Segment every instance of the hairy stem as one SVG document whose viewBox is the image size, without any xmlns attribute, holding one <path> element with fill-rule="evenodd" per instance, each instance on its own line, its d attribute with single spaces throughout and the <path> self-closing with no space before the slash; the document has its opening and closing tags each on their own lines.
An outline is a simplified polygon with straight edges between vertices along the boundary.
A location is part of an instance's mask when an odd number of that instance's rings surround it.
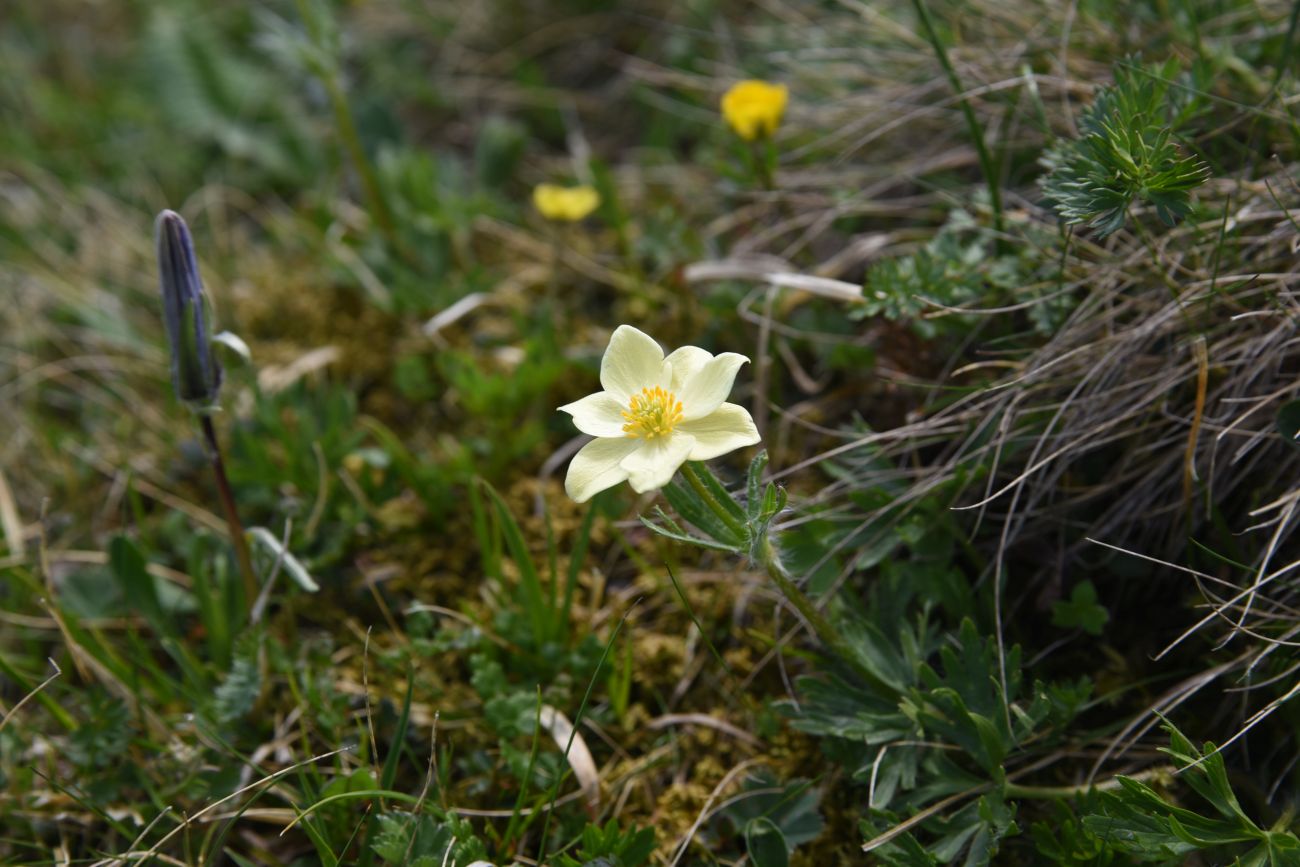
<svg viewBox="0 0 1300 867">
<path fill-rule="evenodd" d="M 1121 784 L 1117 776 L 1098 782 L 1071 786 L 1028 786 L 1009 782 L 1005 784 L 1003 791 L 1005 797 L 1025 799 L 1069 799 L 1084 795 L 1090 792 L 1111 790 L 1119 788 Z M 1173 766 L 1163 765 L 1127 775 L 1127 778 L 1143 782 L 1163 777 L 1171 777 L 1177 772 Z"/>
<path fill-rule="evenodd" d="M 849 644 L 809 597 L 802 591 L 786 569 L 772 540 L 765 534 L 753 554 L 786 599 L 798 612 L 822 643 L 864 679 L 876 686 L 884 686 L 880 680 L 860 663 Z M 682 473 L 702 502 L 731 530 L 742 540 L 749 538 L 751 530 L 726 509 L 704 482 L 691 462 L 682 464 Z"/>
<path fill-rule="evenodd" d="M 747 534 L 746 528 L 719 502 L 700 477 L 692 462 L 687 462 L 682 465 L 682 473 L 700 498 L 723 522 L 731 530 L 736 533 L 739 538 L 744 539 Z"/>
<path fill-rule="evenodd" d="M 238 565 L 244 581 L 246 602 L 250 609 L 255 605 L 258 597 L 258 586 L 245 533 L 238 515 L 233 495 L 224 468 L 224 464 L 216 433 L 209 415 L 204 414 L 199 417 L 208 448 L 211 462 L 230 537 L 235 549 Z"/>
<path fill-rule="evenodd" d="M 863 666 L 841 634 L 797 585 L 781 561 L 780 556 L 770 538 L 764 537 L 757 553 L 758 560 L 786 599 L 790 602 L 810 626 L 821 642 L 859 675 L 874 685 L 881 685 L 879 678 Z"/>
</svg>

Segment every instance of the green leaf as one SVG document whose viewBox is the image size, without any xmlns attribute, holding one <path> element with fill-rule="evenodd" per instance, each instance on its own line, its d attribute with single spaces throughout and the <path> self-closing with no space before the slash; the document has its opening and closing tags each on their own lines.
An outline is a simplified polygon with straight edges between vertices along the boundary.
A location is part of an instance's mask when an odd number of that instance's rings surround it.
<svg viewBox="0 0 1300 867">
<path fill-rule="evenodd" d="M 580 573 L 585 561 L 596 518 L 600 510 L 600 504 L 605 500 L 602 491 L 589 503 L 576 537 L 572 544 L 566 575 L 563 595 L 558 612 L 559 623 L 556 625 L 562 630 L 569 621 L 574 594 L 578 585 Z"/>
<path fill-rule="evenodd" d="M 797 681 L 802 703 L 790 722 L 793 728 L 811 734 L 849 739 L 871 745 L 912 738 L 918 733 L 917 728 L 897 706 L 896 701 L 885 699 L 838 678 L 823 678 L 802 677 Z"/>
<path fill-rule="evenodd" d="M 1174 859 L 1202 850 L 1212 853 L 1207 860 L 1222 864 L 1241 844 L 1255 842 L 1256 846 L 1234 863 L 1258 865 L 1291 865 L 1297 862 L 1295 855 L 1300 848 L 1300 839 L 1285 831 L 1264 832 L 1244 812 L 1230 786 L 1223 758 L 1210 743 L 1199 751 L 1172 724 L 1166 723 L 1172 745 L 1164 750 L 1181 767 L 1179 778 L 1213 806 L 1219 817 L 1211 817 L 1168 802 L 1148 784 L 1126 777 L 1118 777 L 1119 790 L 1098 795 L 1099 812 L 1083 817 L 1085 830 L 1107 841 L 1111 847 L 1143 859 Z"/>
<path fill-rule="evenodd" d="M 520 527 L 506 503 L 489 483 L 482 481 L 482 486 L 494 506 L 497 530 L 502 536 L 519 573 L 519 588 L 523 606 L 531 622 L 534 640 L 540 645 L 555 640 L 560 624 L 556 624 L 556 613 L 543 591 L 540 577 Z"/>
<path fill-rule="evenodd" d="M 1002 719 L 1004 698 L 1001 693 L 1001 675 L 995 639 L 982 637 L 970 618 L 964 618 L 956 641 L 943 647 L 940 652 L 943 671 L 942 678 L 927 665 L 920 668 L 922 683 L 932 689 L 945 686 L 956 692 L 971 711 L 989 719 Z M 1018 694 L 1020 677 L 1019 650 L 1013 646 L 1006 655 L 1006 667 L 1008 687 L 1012 699 Z"/>
<path fill-rule="evenodd" d="M 655 846 L 655 835 L 653 829 L 643 829 L 633 828 L 623 832 L 615 820 L 611 819 L 606 825 L 589 824 L 583 829 L 580 845 L 575 853 L 559 855 L 558 867 L 640 867 L 652 856 Z"/>
<path fill-rule="evenodd" d="M 743 540 L 710 508 L 703 501 L 695 490 L 687 484 L 675 479 L 662 489 L 666 500 L 683 519 L 729 550 L 741 550 Z"/>
<path fill-rule="evenodd" d="M 641 523 L 647 528 L 659 535 L 679 542 L 709 549 L 723 551 L 731 553 L 740 553 L 741 549 L 736 546 L 689 534 L 671 529 L 675 524 L 668 526 L 657 524 L 643 516 L 639 516 Z"/>
<path fill-rule="evenodd" d="M 789 867 L 789 847 L 779 827 L 769 819 L 762 817 L 750 820 L 745 826 L 744 835 L 748 854 L 756 867 Z"/>
<path fill-rule="evenodd" d="M 230 722 L 244 717 L 254 706 L 261 693 L 262 681 L 260 668 L 261 634 L 258 630 L 250 629 L 241 636 L 235 647 L 231 668 L 225 679 L 215 690 L 215 714 L 222 722 Z"/>
<path fill-rule="evenodd" d="M 735 520 L 743 523 L 746 517 L 745 510 L 739 505 L 731 494 L 705 463 L 699 462 L 693 462 L 693 466 L 708 491 Z"/>
<path fill-rule="evenodd" d="M 133 732 L 131 710 L 127 704 L 99 691 L 88 691 L 85 719 L 72 734 L 67 743 L 67 757 L 80 769 L 109 768 L 120 762 L 130 746 Z"/>
<path fill-rule="evenodd" d="M 980 797 L 977 803 L 977 813 L 981 824 L 972 839 L 965 862 L 966 867 L 982 867 L 991 863 L 998 851 L 1001 840 L 1019 833 L 1019 829 L 1014 820 L 1015 810 L 1014 805 L 1009 805 L 999 797 L 991 794 Z"/>
<path fill-rule="evenodd" d="M 387 862 L 395 864 L 404 863 L 410 836 L 410 819 L 404 814 L 382 814 L 376 819 L 379 830 L 372 847 L 374 852 Z"/>
<path fill-rule="evenodd" d="M 1115 65 L 1115 84 L 1100 90 L 1092 106 L 1085 110 L 1080 122 L 1081 138 L 1059 143 L 1045 153 L 1041 162 L 1048 171 L 1041 182 L 1044 193 L 1064 222 L 1071 224 L 1087 223 L 1103 238 L 1122 227 L 1131 204 L 1138 199 L 1150 203 L 1164 223 L 1171 226 L 1191 211 L 1190 191 L 1208 179 L 1209 168 L 1197 158 L 1182 153 L 1173 136 L 1173 127 L 1191 112 L 1179 110 L 1168 92 L 1177 67 L 1171 62 L 1161 67 L 1142 68 L 1126 62 Z"/>
<path fill-rule="evenodd" d="M 930 852 L 910 833 L 905 833 L 896 837 L 888 843 L 875 848 L 871 854 L 888 867 L 935 867 L 943 862 Z M 862 820 L 859 824 L 860 831 L 866 839 L 870 839 L 879 835 L 883 829 L 868 820 Z"/>
<path fill-rule="evenodd" d="M 963 807 L 950 816 L 935 823 L 941 837 L 928 849 L 941 863 L 952 863 L 965 854 L 961 863 L 967 867 L 984 867 L 991 863 L 1003 838 L 1019 833 L 1014 820 L 1014 807 L 995 795 L 989 794 Z"/>
<path fill-rule="evenodd" d="M 764 819 L 771 821 L 780 831 L 791 852 L 800 845 L 816 839 L 823 830 L 824 822 L 818 808 L 820 794 L 807 779 L 794 779 L 782 785 L 770 771 L 760 770 L 746 783 L 744 795 L 723 811 L 723 815 L 738 829 L 745 829 L 753 820 Z"/>
<path fill-rule="evenodd" d="M 1068 601 L 1059 600 L 1053 604 L 1052 615 L 1052 624 L 1062 628 L 1080 628 L 1091 635 L 1100 635 L 1109 619 L 1109 612 L 1097 602 L 1097 595 L 1095 587 L 1091 581 L 1085 580 L 1075 586 Z"/>
<path fill-rule="evenodd" d="M 703 491 L 697 490 L 695 485 L 683 478 L 686 469 L 663 488 L 664 496 L 680 516 L 713 540 L 730 550 L 743 551 L 747 549 L 749 540 L 742 536 L 731 526 L 747 527 L 747 513 L 703 463 L 693 462 L 687 466 L 697 479 Z M 727 516 L 720 515 L 705 499 L 712 499 Z"/>
<path fill-rule="evenodd" d="M 1001 765 L 1011 745 L 995 723 L 990 718 L 968 709 L 960 694 L 955 690 L 945 687 L 940 687 L 923 696 L 916 705 L 916 718 L 926 731 L 941 736 L 944 740 L 959 746 L 988 773 L 996 775 L 1001 774 Z"/>
<path fill-rule="evenodd" d="M 388 864 L 403 867 L 462 867 L 476 860 L 486 860 L 485 846 L 474 834 L 469 822 L 452 815 L 445 818 L 427 814 L 417 816 L 407 813 L 389 812 L 378 815 L 377 820 L 379 829 L 372 844 L 372 851 Z"/>
<path fill-rule="evenodd" d="M 516 120 L 497 115 L 491 115 L 482 123 L 475 146 L 474 157 L 476 178 L 481 185 L 491 188 L 499 187 L 512 177 L 528 141 L 526 128 Z"/>
<path fill-rule="evenodd" d="M 406 679 L 407 685 L 401 711 L 392 737 L 390 749 L 383 766 L 379 787 L 386 790 L 392 789 L 396 776 L 403 745 L 408 731 L 415 679 L 413 672 L 408 669 Z"/>
<path fill-rule="evenodd" d="M 1053 814 L 1052 821 L 1035 822 L 1029 830 L 1038 854 L 1052 863 L 1073 867 L 1101 867 L 1114 858 L 1110 855 L 1104 855 L 1108 850 L 1104 840 L 1092 834 L 1079 822 L 1066 804 L 1058 801 L 1052 805 Z"/>
<path fill-rule="evenodd" d="M 109 557 L 110 571 L 122 589 L 126 601 L 131 610 L 143 616 L 158 633 L 166 635 L 175 631 L 172 622 L 164 614 L 153 578 L 147 571 L 147 562 L 137 546 L 127 536 L 119 535 L 110 542 Z"/>
<path fill-rule="evenodd" d="M 1172 757 L 1183 771 L 1181 778 L 1213 806 L 1225 818 L 1234 820 L 1254 830 L 1257 835 L 1262 833 L 1243 811 L 1231 787 L 1222 755 L 1212 743 L 1205 743 L 1203 751 L 1198 751 L 1186 737 L 1171 723 L 1166 721 L 1164 729 L 1170 734 L 1171 746 L 1160 750 Z"/>
<path fill-rule="evenodd" d="M 1173 834 L 1182 840 L 1202 849 L 1250 841 L 1259 838 L 1257 834 L 1247 832 L 1233 826 L 1213 820 L 1202 822 L 1190 822 L 1185 824 L 1179 820 L 1177 815 L 1169 815 L 1167 820 Z"/>
</svg>

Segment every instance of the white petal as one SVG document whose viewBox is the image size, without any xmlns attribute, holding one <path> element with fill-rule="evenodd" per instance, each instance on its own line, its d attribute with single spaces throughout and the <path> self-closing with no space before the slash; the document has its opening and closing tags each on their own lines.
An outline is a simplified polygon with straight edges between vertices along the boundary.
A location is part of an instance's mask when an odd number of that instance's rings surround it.
<svg viewBox="0 0 1300 867">
<path fill-rule="evenodd" d="M 607 392 L 600 392 L 583 398 L 575 402 L 559 407 L 560 411 L 572 414 L 575 426 L 582 432 L 593 436 L 623 438 L 625 434 L 623 428 L 625 421 L 621 415 L 626 405 Z"/>
<path fill-rule="evenodd" d="M 712 354 L 701 348 L 687 345 L 680 348 L 671 353 L 666 359 L 672 367 L 672 377 L 670 390 L 679 395 L 686 380 L 700 370 L 706 363 L 714 358 Z"/>
<path fill-rule="evenodd" d="M 693 436 L 696 442 L 687 459 L 693 461 L 709 460 L 740 448 L 758 443 L 761 438 L 748 411 L 739 405 L 724 402 L 711 414 L 703 418 L 680 423 L 675 430 Z"/>
<path fill-rule="evenodd" d="M 722 353 L 705 363 L 684 382 L 681 390 L 675 394 L 684 406 L 684 416 L 686 420 L 698 419 L 708 416 L 718 408 L 730 393 L 737 372 L 741 365 L 750 361 L 747 357 L 734 353 Z"/>
<path fill-rule="evenodd" d="M 578 503 L 585 502 L 597 493 L 613 486 L 628 478 L 630 472 L 620 467 L 620 462 L 636 449 L 641 440 L 622 436 L 621 438 L 598 438 L 584 446 L 574 457 L 569 466 L 565 481 L 566 493 Z"/>
<path fill-rule="evenodd" d="M 614 331 L 601 363 L 600 380 L 603 388 L 621 402 L 625 403 L 644 388 L 668 385 L 671 369 L 665 362 L 663 350 L 652 338 L 632 326 L 622 325 Z"/>
<path fill-rule="evenodd" d="M 628 480 L 635 491 L 642 493 L 660 488 L 667 484 L 693 449 L 696 440 L 690 435 L 675 433 L 666 437 L 659 437 L 649 440 L 638 439 L 634 441 L 641 446 L 623 459 L 620 466 L 628 475 Z"/>
</svg>

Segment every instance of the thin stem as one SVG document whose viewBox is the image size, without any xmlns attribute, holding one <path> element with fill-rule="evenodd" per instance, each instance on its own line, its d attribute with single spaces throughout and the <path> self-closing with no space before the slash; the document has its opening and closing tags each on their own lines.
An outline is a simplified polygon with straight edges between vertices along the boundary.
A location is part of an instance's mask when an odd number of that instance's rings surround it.
<svg viewBox="0 0 1300 867">
<path fill-rule="evenodd" d="M 1091 792 L 1113 790 L 1121 786 L 1118 776 L 1093 784 L 1085 784 L 1074 786 L 1030 786 L 1007 782 L 1003 788 L 1003 795 L 1008 798 L 1033 799 L 1069 799 L 1081 796 Z M 1125 776 L 1129 779 L 1142 781 L 1171 776 L 1177 771 L 1172 766 L 1163 765 Z"/>
<path fill-rule="evenodd" d="M 202 414 L 200 421 L 207 444 L 220 498 L 226 518 L 228 529 L 245 586 L 246 603 L 251 609 L 256 603 L 258 596 L 258 585 L 252 565 L 250 552 L 243 527 L 238 515 L 233 495 L 225 471 L 221 452 L 210 415 Z"/>
<path fill-rule="evenodd" d="M 753 415 L 756 428 L 762 438 L 766 439 L 769 417 L 769 378 L 772 365 L 770 347 L 774 304 L 779 290 L 778 286 L 770 286 L 767 290 L 760 327 L 756 357 L 754 390 L 756 395 Z"/>
<path fill-rule="evenodd" d="M 844 637 L 798 586 L 785 567 L 770 538 L 765 533 L 754 555 L 785 598 L 812 628 L 819 640 L 865 680 L 890 692 L 894 691 L 862 664 Z M 699 475 L 693 463 L 681 464 L 681 474 L 706 506 L 740 539 L 749 538 L 750 529 L 720 503 Z"/>
<path fill-rule="evenodd" d="M 553 225 L 547 227 L 551 236 L 550 255 L 551 265 L 546 286 L 545 302 L 547 310 L 547 315 L 556 334 L 562 333 L 561 328 L 559 302 L 559 283 L 561 270 L 564 266 L 563 261 L 563 253 L 564 245 L 557 227 Z"/>
<path fill-rule="evenodd" d="M 785 597 L 809 624 L 819 639 L 856 672 L 873 684 L 880 684 L 880 679 L 861 664 L 844 638 L 808 597 L 799 588 L 782 563 L 779 554 L 769 538 L 764 537 L 758 552 L 759 561 Z"/>
<path fill-rule="evenodd" d="M 872 684 L 881 685 L 881 680 L 860 663 L 846 640 L 799 587 L 785 568 L 769 536 L 764 535 L 755 556 L 786 599 L 790 602 L 810 626 L 820 641 L 833 651 L 841 660 Z M 707 487 L 692 462 L 682 464 L 682 473 L 702 502 L 740 539 L 747 539 L 750 530 L 724 506 Z"/>
<path fill-rule="evenodd" d="M 742 540 L 746 537 L 747 531 L 743 524 L 719 502 L 700 477 L 692 462 L 682 463 L 682 473 L 702 501 Z"/>
<path fill-rule="evenodd" d="M 397 243 L 395 224 L 380 186 L 364 150 L 337 68 L 338 61 L 326 44 L 315 17 L 304 0 L 297 0 L 297 10 L 308 31 L 313 46 L 324 59 L 317 69 L 328 96 L 338 132 L 350 160 L 359 177 L 372 217 L 390 242 Z"/>
<path fill-rule="evenodd" d="M 361 143 L 346 96 L 335 72 L 326 72 L 323 81 L 332 107 L 339 133 L 351 161 L 360 178 L 373 217 L 386 237 L 393 242 L 396 238 L 395 225 L 382 191 Z"/>
<path fill-rule="evenodd" d="M 759 551 L 759 558 L 766 571 L 786 597 L 809 623 L 822 641 L 832 647 L 843 643 L 838 633 L 825 618 L 808 597 L 798 587 L 782 563 L 770 539 L 765 539 Z"/>
<path fill-rule="evenodd" d="M 562 755 L 567 760 L 596 684 L 596 674 L 605 663 L 622 629 L 641 600 L 637 599 L 624 613 L 606 643 L 579 706 L 571 727 Z M 572 765 L 556 776 L 547 800 L 551 808 L 547 810 L 543 822 L 536 863 L 540 865 L 547 865 L 546 854 L 547 838 L 560 786 L 572 771 Z"/>
<path fill-rule="evenodd" d="M 767 147 L 770 140 L 768 136 L 762 135 L 749 142 L 751 158 L 756 176 L 761 188 L 767 192 L 775 191 L 775 180 L 768 161 Z"/>
<path fill-rule="evenodd" d="M 969 130 L 989 193 L 995 229 L 1000 235 L 1004 230 L 1003 210 L 997 173 L 985 141 L 982 129 L 964 93 L 964 89 L 956 72 L 950 61 L 925 4 L 925 0 L 912 0 L 918 17 L 955 94 Z"/>
</svg>

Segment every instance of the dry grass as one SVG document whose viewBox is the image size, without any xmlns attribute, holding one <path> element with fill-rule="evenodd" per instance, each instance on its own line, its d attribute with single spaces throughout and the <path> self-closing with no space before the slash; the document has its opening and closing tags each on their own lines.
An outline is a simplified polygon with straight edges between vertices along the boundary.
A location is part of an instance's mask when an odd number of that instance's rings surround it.
<svg viewBox="0 0 1300 867">
<path fill-rule="evenodd" d="M 568 155 L 529 158 L 521 171 L 529 182 L 567 173 L 590 152 L 618 158 L 611 172 L 625 210 L 699 227 L 678 261 L 632 273 L 609 231 L 557 240 L 535 222 L 484 215 L 463 228 L 465 250 L 490 250 L 497 276 L 476 307 L 425 336 L 428 317 L 378 312 L 389 291 L 348 244 L 369 230 L 369 218 L 344 200 L 329 206 L 326 232 L 283 206 L 215 185 L 198 190 L 184 208 L 199 229 L 206 276 L 226 322 L 246 327 L 258 361 L 285 369 L 329 346 L 337 353 L 301 376 L 365 386 L 368 411 L 395 425 L 413 452 L 451 452 L 434 423 L 458 412 L 455 394 L 412 410 L 387 385 L 399 355 L 474 346 L 482 334 L 522 344 L 512 325 L 558 283 L 574 295 L 571 354 L 595 351 L 617 315 L 645 316 L 671 335 L 702 327 L 755 358 L 754 416 L 763 421 L 782 479 L 805 498 L 785 527 L 833 518 L 859 541 L 941 494 L 983 558 L 972 577 L 997 589 L 998 632 L 1040 637 L 1032 626 L 1077 576 L 1120 572 L 1129 558 L 1156 562 L 1147 582 L 1115 580 L 1115 619 L 1140 634 L 1147 607 L 1167 613 L 1168 647 L 1138 643 L 1136 670 L 1169 663 L 1179 682 L 1131 701 L 1124 729 L 1086 745 L 1092 775 L 1151 761 L 1153 712 L 1170 712 L 1212 688 L 1253 689 L 1214 720 L 1222 731 L 1251 731 L 1296 695 L 1290 649 L 1300 643 L 1299 554 L 1291 537 L 1300 513 L 1300 452 L 1276 436 L 1275 413 L 1300 390 L 1296 165 L 1269 163 L 1220 173 L 1200 194 L 1200 218 L 1163 232 L 1148 213 L 1104 243 L 1070 234 L 1061 255 L 1054 216 L 1041 206 L 1032 156 L 1053 136 L 1065 135 L 1119 50 L 1168 32 L 1135 19 L 1120 33 L 1088 3 L 976 3 L 953 32 L 952 59 L 1001 163 L 1011 245 L 1060 263 L 1053 278 L 951 309 L 930 298 L 926 318 L 970 323 L 957 345 L 922 341 L 903 323 L 875 320 L 832 332 L 801 324 L 804 311 L 839 316 L 870 266 L 917 250 L 958 205 L 988 223 L 975 154 L 930 48 L 894 10 L 847 1 L 831 13 L 778 2 L 713 22 L 711 60 L 675 64 L 658 55 L 699 24 L 679 10 L 503 22 L 469 6 L 436 52 L 431 85 L 472 107 L 440 134 L 448 146 L 467 147 L 483 116 L 560 104 Z M 44 521 L 54 551 L 91 549 L 132 522 L 131 497 L 141 495 L 197 526 L 219 527 L 201 480 L 176 465 L 188 435 L 171 402 L 158 332 L 148 210 L 22 165 L 0 178 L 0 207 L 23 238 L 22 257 L 1 263 L 0 362 L 0 517 L 9 568 L 28 560 Z M 696 616 L 716 630 L 731 671 L 721 671 L 656 567 L 676 557 L 628 524 L 600 536 L 600 565 L 585 575 L 574 629 L 603 634 L 627 611 L 641 682 L 620 730 L 582 723 L 600 777 L 601 817 L 660 827 L 660 864 L 704 857 L 694 836 L 757 766 L 836 781 L 811 739 L 784 731 L 757 745 L 752 731 L 767 699 L 794 694 L 789 670 L 808 667 L 770 646 L 789 624 L 773 591 L 744 568 L 707 561 L 679 573 Z M 377 549 L 359 552 L 340 569 L 377 606 L 315 613 L 310 623 L 337 632 L 336 685 L 356 723 L 369 722 L 372 698 L 400 696 L 406 680 L 393 669 L 363 674 L 361 647 L 373 621 L 376 648 L 388 652 L 410 643 L 400 620 L 409 603 L 489 624 L 496 601 L 476 586 L 465 521 L 449 523 L 444 548 L 385 527 L 373 509 Z M 716 177 L 737 158 L 707 132 L 718 120 L 709 107 L 729 82 L 754 73 L 788 82 L 797 97 L 781 135 L 776 190 L 752 190 Z M 421 676 L 412 720 L 427 732 L 449 702 L 470 710 L 438 722 L 441 738 L 488 750 L 463 664 Z M 247 767 L 293 769 L 306 745 L 328 751 L 286 702 Z M 649 111 L 666 115 L 698 137 L 688 161 L 638 149 L 620 118 Z M 1288 3 L 1255 3 L 1256 25 L 1228 16 L 1203 23 L 1202 38 L 1234 44 L 1283 25 Z M 749 290 L 733 322 L 707 321 L 708 265 L 727 264 L 725 287 Z M 824 349 L 847 345 L 876 351 L 876 376 L 865 384 L 824 363 Z M 405 12 L 366 5 L 353 22 L 364 39 L 404 33 L 415 25 Z M 451 791 L 462 814 L 497 822 L 511 810 L 471 779 Z M 559 495 L 530 477 L 547 456 L 535 454 L 508 491 L 521 516 Z M 219 817 L 284 826 L 303 793 L 275 778 L 278 805 Z M 1027 310 L 1062 298 L 1074 302 L 1067 320 L 1046 338 L 1030 333 Z M 816 857 L 834 858 L 857 847 L 851 809 L 829 806 L 836 832 Z M 556 86 L 524 87 L 510 77 L 525 61 L 551 57 Z M 29 642 L 58 647 L 58 624 L 42 612 L 15 623 Z M 863 511 L 853 495 L 885 486 L 901 491 L 885 512 Z M 605 43 L 608 27 L 629 22 L 641 45 Z M 562 547 L 578 518 L 553 504 Z M 1241 103 L 1224 112 L 1239 133 L 1253 113 Z M 483 350 L 483 361 L 508 372 L 515 356 Z M 413 128 L 435 135 L 431 120 L 403 105 Z M 848 470 L 823 485 L 820 468 L 832 461 Z M 540 551 L 546 530 L 536 519 L 525 526 Z M 1191 543 L 1200 542 L 1240 561 L 1216 560 Z M 1176 613 L 1192 597 L 1205 615 Z M 345 754 L 332 774 L 363 764 Z M 253 398 L 234 396 L 234 416 Z M 858 581 L 846 567 L 837 587 Z"/>
</svg>

